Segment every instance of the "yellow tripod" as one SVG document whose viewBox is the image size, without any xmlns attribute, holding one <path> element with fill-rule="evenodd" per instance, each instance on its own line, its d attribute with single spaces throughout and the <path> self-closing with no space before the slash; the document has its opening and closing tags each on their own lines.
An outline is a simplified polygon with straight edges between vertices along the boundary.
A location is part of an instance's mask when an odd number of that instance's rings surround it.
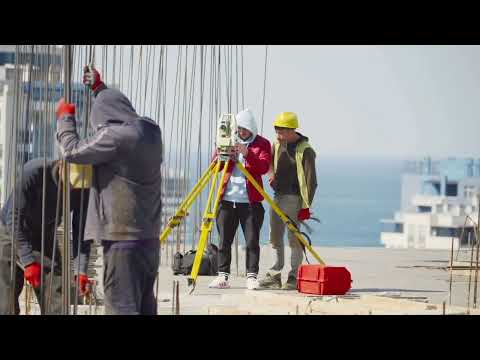
<svg viewBox="0 0 480 360">
<path fill-rule="evenodd" d="M 188 284 L 190 288 L 190 294 L 194 290 L 203 255 L 207 242 L 208 236 L 212 230 L 213 222 L 216 218 L 221 195 L 227 170 L 231 160 L 227 158 L 224 162 L 220 183 L 218 187 L 212 209 L 212 204 L 213 196 L 217 183 L 217 177 L 220 171 L 222 159 L 217 160 L 212 162 L 209 167 L 180 205 L 175 214 L 169 221 L 160 236 L 161 244 L 165 241 L 173 229 L 180 224 L 181 220 L 188 215 L 188 210 L 213 176 L 213 180 L 210 188 L 206 206 L 202 220 L 201 233 L 191 273 L 188 279 Z M 236 166 L 253 185 L 256 189 L 267 201 L 275 212 L 303 245 L 315 258 L 320 264 L 325 265 L 325 263 L 314 250 L 294 222 L 289 219 L 239 161 L 236 161 Z"/>
</svg>

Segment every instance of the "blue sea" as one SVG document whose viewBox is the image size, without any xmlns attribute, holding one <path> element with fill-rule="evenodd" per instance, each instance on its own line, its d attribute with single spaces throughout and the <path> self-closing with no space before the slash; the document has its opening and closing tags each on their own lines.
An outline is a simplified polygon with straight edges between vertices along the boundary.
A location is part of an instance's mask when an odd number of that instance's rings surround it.
<svg viewBox="0 0 480 360">
<path fill-rule="evenodd" d="M 324 246 L 367 246 L 371 247 L 380 246 L 381 219 L 393 217 L 393 213 L 400 208 L 401 177 L 404 161 L 399 159 L 349 158 L 319 158 L 317 160 L 317 176 L 318 186 L 314 200 L 313 212 L 315 217 L 321 219 L 321 224 L 312 221 L 308 222 L 314 230 L 311 239 L 313 245 Z M 268 244 L 269 225 L 267 213 L 262 230 L 261 243 Z M 264 206 L 269 209 L 269 205 L 264 201 Z"/>
<path fill-rule="evenodd" d="M 313 215 L 321 220 L 321 224 L 311 221 L 307 222 L 314 229 L 310 237 L 313 245 L 339 247 L 351 246 L 358 247 L 376 247 L 380 246 L 381 219 L 392 218 L 395 211 L 399 210 L 400 204 L 401 182 L 401 174 L 404 167 L 404 160 L 379 158 L 345 158 L 317 157 L 317 176 L 318 186 L 313 204 Z M 269 244 L 269 216 L 270 206 L 264 201 L 266 211 L 264 223 L 261 232 L 261 244 Z M 264 187 L 273 198 L 273 192 L 264 176 Z M 213 227 L 212 240 L 216 244 L 218 240 L 217 229 Z M 189 230 L 187 234 L 187 245 L 192 242 L 193 231 Z M 239 237 L 241 247 L 245 244 L 241 228 L 239 227 Z M 191 230 L 193 225 L 187 225 Z M 285 244 L 289 244 L 285 238 Z"/>
</svg>

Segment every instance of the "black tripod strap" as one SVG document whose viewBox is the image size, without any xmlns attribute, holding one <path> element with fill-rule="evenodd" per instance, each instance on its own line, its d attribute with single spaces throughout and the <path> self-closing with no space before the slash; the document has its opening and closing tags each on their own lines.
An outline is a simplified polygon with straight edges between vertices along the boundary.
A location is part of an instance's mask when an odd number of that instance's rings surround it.
<svg viewBox="0 0 480 360">
<path fill-rule="evenodd" d="M 295 227 L 296 231 L 304 236 L 307 240 L 310 246 L 312 246 L 311 240 L 309 236 L 304 232 L 301 232 L 298 227 L 296 223 L 287 215 L 285 216 L 288 218 L 290 223 Z M 307 256 L 305 245 L 296 237 L 302 247 L 305 257 L 307 263 L 310 264 L 310 263 Z"/>
</svg>

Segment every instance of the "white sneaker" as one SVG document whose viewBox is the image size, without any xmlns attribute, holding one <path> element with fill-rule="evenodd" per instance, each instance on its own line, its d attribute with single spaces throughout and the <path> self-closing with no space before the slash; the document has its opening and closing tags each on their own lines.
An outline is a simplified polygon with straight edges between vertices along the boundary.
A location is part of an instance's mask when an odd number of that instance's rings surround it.
<svg viewBox="0 0 480 360">
<path fill-rule="evenodd" d="M 230 288 L 229 282 L 230 281 L 226 280 L 224 275 L 219 275 L 207 286 L 210 288 L 214 288 L 223 289 Z"/>
<path fill-rule="evenodd" d="M 247 289 L 250 290 L 254 290 L 259 288 L 259 283 L 257 279 L 252 277 L 248 277 L 250 278 L 247 278 L 247 283 L 246 281 Z"/>
</svg>

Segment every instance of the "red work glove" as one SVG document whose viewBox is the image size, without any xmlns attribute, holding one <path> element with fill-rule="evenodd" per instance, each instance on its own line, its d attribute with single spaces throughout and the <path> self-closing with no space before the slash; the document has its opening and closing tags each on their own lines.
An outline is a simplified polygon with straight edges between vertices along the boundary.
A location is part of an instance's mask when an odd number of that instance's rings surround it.
<svg viewBox="0 0 480 360">
<path fill-rule="evenodd" d="M 299 221 L 304 221 L 310 219 L 311 215 L 309 208 L 304 208 L 299 211 L 297 216 Z"/>
<path fill-rule="evenodd" d="M 80 274 L 79 277 L 79 286 L 80 294 L 83 295 L 88 295 L 90 292 L 90 287 L 93 282 L 90 280 L 88 278 L 85 274 Z"/>
<path fill-rule="evenodd" d="M 63 117 L 63 115 L 75 115 L 75 104 L 65 103 L 64 98 L 61 98 L 57 105 L 56 112 L 57 119 L 59 119 Z"/>
<path fill-rule="evenodd" d="M 27 281 L 33 288 L 37 288 L 40 287 L 41 281 L 41 266 L 39 263 L 35 262 L 25 267 L 24 274 L 24 276 Z"/>
<path fill-rule="evenodd" d="M 94 68 L 92 67 L 86 66 L 84 67 L 83 84 L 89 86 L 94 91 L 102 84 L 103 84 L 100 73 Z"/>
</svg>

